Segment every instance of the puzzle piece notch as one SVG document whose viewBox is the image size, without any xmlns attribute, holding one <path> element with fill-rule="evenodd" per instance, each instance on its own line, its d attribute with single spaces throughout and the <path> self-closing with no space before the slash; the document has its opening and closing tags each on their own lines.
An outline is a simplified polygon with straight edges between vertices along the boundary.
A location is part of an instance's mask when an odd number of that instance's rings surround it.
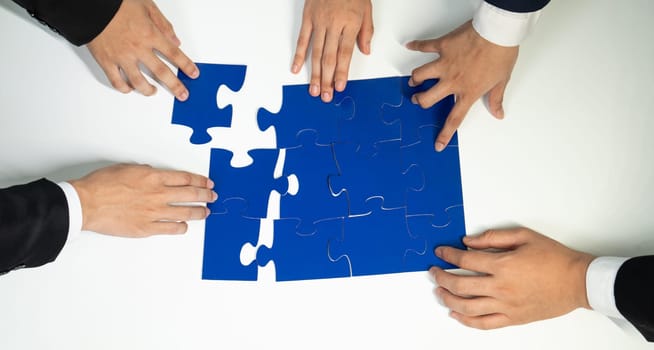
<svg viewBox="0 0 654 350">
<path fill-rule="evenodd" d="M 258 269 L 254 263 L 245 266 L 241 263 L 240 252 L 245 244 L 256 245 L 259 236 L 260 220 L 255 218 L 249 218 L 244 215 L 247 205 L 243 199 L 232 198 L 224 202 L 224 211 L 217 213 L 213 213 L 206 219 L 205 228 L 204 251 L 202 278 L 209 280 L 233 280 L 256 281 Z"/>
<path fill-rule="evenodd" d="M 301 234 L 309 234 L 315 231 L 314 224 L 322 220 L 333 218 L 341 218 L 347 216 L 349 212 L 349 201 L 346 193 L 338 196 L 332 194 L 329 188 L 328 180 L 329 176 L 338 176 L 338 171 L 331 145 L 321 145 L 317 143 L 316 130 L 303 130 L 298 133 L 298 142 L 302 145 L 287 149 L 283 174 L 287 176 L 296 175 L 299 186 L 296 194 L 292 196 L 282 196 L 280 202 L 280 218 L 294 218 L 301 221 L 297 232 Z"/>
<path fill-rule="evenodd" d="M 424 110 L 420 105 L 411 103 L 412 96 L 416 93 L 428 90 L 433 87 L 438 83 L 438 79 L 433 79 L 427 80 L 418 86 L 412 87 L 408 85 L 409 76 L 399 78 L 402 94 L 402 101 L 398 104 L 385 104 L 382 108 L 382 120 L 387 123 L 399 123 L 401 126 L 401 133 L 402 145 L 406 146 L 420 141 L 418 128 L 429 125 L 438 127 L 434 136 L 431 140 L 433 144 L 437 135 L 444 125 L 446 120 L 454 105 L 455 101 L 453 95 L 449 95 L 431 107 Z M 454 137 L 449 145 L 456 145 L 457 141 Z"/>
<path fill-rule="evenodd" d="M 348 257 L 352 270 L 352 276 L 356 276 L 404 272 L 409 271 L 404 263 L 404 257 L 407 250 L 422 251 L 425 246 L 425 240 L 413 237 L 409 233 L 404 208 L 392 209 L 384 209 L 383 198 L 376 197 L 366 200 L 369 207 L 369 214 L 359 216 L 344 218 L 344 235 L 343 240 L 330 243 L 330 256 L 340 258 Z"/>
<path fill-rule="evenodd" d="M 435 151 L 433 145 L 433 138 L 439 128 L 434 126 L 423 126 L 419 128 L 420 141 L 401 148 L 402 167 L 419 166 L 425 178 L 424 186 L 418 190 L 410 189 L 406 190 L 406 206 L 408 214 L 426 214 L 439 215 L 438 208 L 445 208 L 463 203 L 461 184 L 461 177 L 458 146 L 449 146 L 439 153 Z"/>
<path fill-rule="evenodd" d="M 346 97 L 335 99 L 331 103 L 326 103 L 308 94 L 309 85 L 305 84 L 300 85 L 289 85 L 283 87 L 283 103 L 279 112 L 273 113 L 263 108 L 259 109 L 257 116 L 259 128 L 264 131 L 271 127 L 275 128 L 277 148 L 290 148 L 299 146 L 298 139 L 299 133 L 303 130 L 310 129 L 318 131 L 316 143 L 322 145 L 327 145 L 337 141 L 338 132 L 337 127 L 339 118 L 348 118 L 353 114 L 354 105 L 352 99 Z"/>
<path fill-rule="evenodd" d="M 465 221 L 463 204 L 447 207 L 441 215 L 407 215 L 407 222 L 410 235 L 417 239 L 423 239 L 426 243 L 424 251 L 410 249 L 405 252 L 405 261 L 407 268 L 416 271 L 426 271 L 432 266 L 437 266 L 443 268 L 457 268 L 456 266 L 446 262 L 435 256 L 434 249 L 439 246 L 448 246 L 460 249 L 466 249 L 462 241 L 463 236 L 465 236 Z"/>
<path fill-rule="evenodd" d="M 407 190 L 418 191 L 425 186 L 425 177 L 419 167 L 411 165 L 403 167 L 402 163 L 400 141 L 396 140 L 377 143 L 374 148 L 374 152 L 371 156 L 364 152 L 360 152 L 360 146 L 353 144 L 345 143 L 333 145 L 335 155 L 339 173 L 337 176 L 329 175 L 329 188 L 333 195 L 340 196 L 344 192 L 348 194 L 349 202 L 349 216 L 365 214 L 368 210 L 367 199 L 380 196 L 384 198 L 384 209 L 405 207 L 406 203 L 406 194 Z"/>
<path fill-rule="evenodd" d="M 185 101 L 174 100 L 172 119 L 173 124 L 189 126 L 193 131 L 189 142 L 196 144 L 204 144 L 211 141 L 211 137 L 206 130 L 212 127 L 230 127 L 232 118 L 232 106 L 227 106 L 219 108 L 217 102 L 217 94 L 220 86 L 225 85 L 234 91 L 240 90 L 244 83 L 246 72 L 246 66 L 240 65 L 229 65 L 196 63 L 201 73 L 198 78 L 192 79 L 179 69 L 178 78 L 187 88 L 189 92 L 189 98 Z"/>
<path fill-rule="evenodd" d="M 275 263 L 276 281 L 286 281 L 346 277 L 351 276 L 351 269 L 348 259 L 334 259 L 329 256 L 329 243 L 334 240 L 343 240 L 343 218 L 337 218 L 316 223 L 316 229 L 314 233 L 306 235 L 297 234 L 296 229 L 300 222 L 295 219 L 283 219 L 274 221 L 274 239 L 272 247 L 260 246 L 257 252 L 257 265 L 266 266 L 271 260 Z"/>
<path fill-rule="evenodd" d="M 274 178 L 274 170 L 280 150 L 270 149 L 261 149 L 253 150 L 247 153 L 256 161 L 245 167 L 237 168 L 231 167 L 232 152 L 220 149 L 211 149 L 211 155 L 209 176 L 215 184 L 215 190 L 219 196 L 219 200 L 208 205 L 212 213 L 218 213 L 224 211 L 223 206 L 226 201 L 233 198 L 240 198 L 246 201 L 247 207 L 245 213 L 248 217 L 261 218 L 266 218 L 269 195 L 273 189 L 283 195 L 287 193 L 289 184 L 288 177 Z"/>
</svg>

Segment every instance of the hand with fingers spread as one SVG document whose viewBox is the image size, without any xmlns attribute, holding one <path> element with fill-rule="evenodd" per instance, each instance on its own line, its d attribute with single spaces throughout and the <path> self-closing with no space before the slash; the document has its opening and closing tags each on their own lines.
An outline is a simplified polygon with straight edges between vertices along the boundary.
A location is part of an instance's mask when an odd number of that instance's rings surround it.
<svg viewBox="0 0 654 350">
<path fill-rule="evenodd" d="M 171 91 L 178 100 L 185 101 L 189 95 L 188 91 L 159 55 L 163 56 L 187 75 L 192 78 L 197 78 L 200 73 L 197 67 L 179 48 L 181 44 L 168 20 L 162 14 L 153 1 L 149 0 L 124 0 L 116 14 L 104 30 L 87 45 L 89 50 L 105 73 L 113 87 L 123 93 L 127 93 L 134 89 L 146 96 L 153 95 L 156 91 L 156 87 L 149 83 L 139 68 L 140 63 L 149 69 L 157 80 Z"/>
<path fill-rule="evenodd" d="M 408 43 L 406 48 L 423 52 L 438 53 L 439 57 L 435 60 L 415 69 L 412 74 L 409 84 L 413 86 L 419 85 L 427 79 L 438 78 L 439 82 L 429 90 L 415 94 L 412 98 L 412 102 L 425 108 L 429 108 L 448 95 L 455 94 L 456 102 L 435 142 L 436 151 L 442 151 L 448 144 L 453 135 L 462 122 L 470 108 L 480 97 L 487 93 L 490 112 L 498 119 L 504 119 L 504 111 L 502 105 L 504 92 L 510 77 L 518 56 L 518 47 L 503 47 L 490 42 L 480 36 L 469 21 L 455 30 L 440 38 L 429 40 L 419 40 Z"/>
<path fill-rule="evenodd" d="M 208 203 L 216 200 L 218 195 L 212 190 L 213 182 L 206 177 L 181 171 L 160 170 L 144 165 L 116 165 L 98 170 L 80 179 L 69 181 L 78 193 L 82 207 L 82 229 L 110 235 L 129 237 L 143 237 L 155 234 L 181 234 L 187 231 L 186 221 L 206 219 L 210 211 L 204 206 L 191 203 Z"/>
<path fill-rule="evenodd" d="M 570 249 L 551 239 L 526 228 L 506 230 L 490 230 L 478 236 L 469 236 L 464 238 L 464 243 L 472 250 L 464 251 L 449 247 L 440 247 L 435 250 L 437 256 L 464 269 L 481 273 L 474 276 L 456 274 L 434 267 L 430 271 L 433 275 L 437 285 L 436 294 L 451 311 L 451 317 L 468 326 L 481 329 L 489 329 L 532 322 L 562 315 L 578 308 L 590 308 L 586 294 L 586 272 L 594 256 Z"/>
<path fill-rule="evenodd" d="M 334 89 L 339 92 L 344 90 L 347 82 L 350 63 L 354 48 L 355 41 L 363 54 L 370 54 L 370 46 L 373 34 L 372 5 L 370 0 L 305 0 L 302 23 L 297 43 L 296 51 L 291 69 L 294 74 L 299 72 L 305 60 L 310 45 L 311 43 L 311 76 L 309 92 L 312 97 L 320 96 L 324 102 L 330 102 L 333 97 Z"/>
</svg>

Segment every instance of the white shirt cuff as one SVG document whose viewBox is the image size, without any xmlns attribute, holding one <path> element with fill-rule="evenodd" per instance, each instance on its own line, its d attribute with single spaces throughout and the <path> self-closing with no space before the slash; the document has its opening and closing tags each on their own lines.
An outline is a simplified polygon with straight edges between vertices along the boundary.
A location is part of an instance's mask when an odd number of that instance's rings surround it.
<svg viewBox="0 0 654 350">
<path fill-rule="evenodd" d="M 61 182 L 56 184 L 63 190 L 68 204 L 69 220 L 69 229 L 66 244 L 70 243 L 74 239 L 79 235 L 82 229 L 82 219 L 83 221 L 81 202 L 77 193 L 74 187 L 70 183 L 66 182 Z"/>
<path fill-rule="evenodd" d="M 472 21 L 473 28 L 485 39 L 497 45 L 508 47 L 518 46 L 526 37 L 539 19 L 542 10 L 524 13 L 511 12 L 506 10 L 501 9 L 483 1 L 475 14 Z"/>
<path fill-rule="evenodd" d="M 588 302 L 591 308 L 609 317 L 621 319 L 624 319 L 617 308 L 615 300 L 614 291 L 615 280 L 620 266 L 629 258 L 615 257 L 597 257 L 592 261 L 587 270 L 586 277 L 586 285 Z"/>
</svg>

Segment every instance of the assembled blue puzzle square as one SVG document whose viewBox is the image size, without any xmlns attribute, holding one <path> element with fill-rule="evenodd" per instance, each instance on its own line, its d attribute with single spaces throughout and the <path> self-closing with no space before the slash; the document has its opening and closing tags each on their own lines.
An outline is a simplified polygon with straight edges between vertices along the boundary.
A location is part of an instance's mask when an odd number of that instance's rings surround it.
<svg viewBox="0 0 654 350">
<path fill-rule="evenodd" d="M 203 279 L 252 281 L 257 279 L 257 268 L 273 263 L 278 281 L 287 281 L 425 271 L 431 266 L 454 268 L 432 254 L 435 247 L 445 245 L 463 248 L 462 238 L 466 233 L 457 134 L 442 152 L 434 151 L 434 142 L 454 104 L 454 97 L 450 95 L 427 110 L 411 103 L 411 94 L 433 87 L 439 82 L 433 80 L 416 87 L 408 87 L 409 76 L 351 80 L 344 91 L 335 94 L 333 102 L 327 103 L 308 95 L 308 84 L 283 86 L 282 108 L 276 113 L 259 108 L 257 120 L 260 131 L 274 128 L 276 148 L 254 149 L 248 152 L 254 162 L 244 167 L 231 167 L 231 150 L 211 149 L 209 175 L 216 184 L 219 201 L 210 205 L 211 215 L 206 219 L 203 270 Z M 190 82 L 188 86 L 193 100 L 175 104 L 172 123 L 185 125 L 193 129 L 192 143 L 208 142 L 206 129 L 215 126 L 229 127 L 233 118 L 231 106 L 220 110 L 215 99 L 221 84 L 237 91 L 244 82 L 246 70 L 244 66 L 204 64 L 200 66 L 202 80 Z M 279 193 L 279 216 L 274 222 L 272 246 L 258 244 L 260 224 L 267 214 L 272 190 Z M 240 262 L 241 250 L 248 244 L 256 248 L 254 262 Z M 275 175 L 275 168 L 281 165 L 282 175 Z"/>
</svg>

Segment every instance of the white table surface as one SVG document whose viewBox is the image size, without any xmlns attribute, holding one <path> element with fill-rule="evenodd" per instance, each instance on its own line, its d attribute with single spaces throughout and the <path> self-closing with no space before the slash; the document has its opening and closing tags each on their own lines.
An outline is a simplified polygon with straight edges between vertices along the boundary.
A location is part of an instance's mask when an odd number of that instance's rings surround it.
<svg viewBox="0 0 654 350">
<path fill-rule="evenodd" d="M 592 311 L 580 310 L 556 319 L 492 331 L 478 331 L 461 326 L 436 302 L 426 272 L 275 284 L 272 266 L 261 268 L 259 283 L 201 281 L 203 222 L 193 222 L 187 235 L 130 240 L 85 233 L 65 248 L 56 261 L 44 267 L 14 272 L 0 278 L 0 349 L 233 349 L 237 348 L 334 349 L 350 348 L 467 349 L 645 349 L 654 347 L 626 335 L 608 319 Z M 575 248 L 602 255 L 636 255 L 654 252 L 654 165 L 652 161 L 654 120 L 654 36 L 651 27 L 654 1 L 577 0 L 552 2 L 544 11 L 540 24 L 524 44 L 505 98 L 506 120 L 496 122 L 479 102 L 470 110 L 459 135 L 467 233 L 478 233 L 488 228 L 518 225 L 531 227 Z M 254 125 L 256 107 L 280 105 L 282 84 L 308 82 L 307 70 L 296 77 L 289 72 L 303 1 L 159 1 L 158 5 L 175 26 L 186 53 L 197 62 L 248 64 L 248 75 L 235 112 L 243 123 L 237 131 L 214 130 L 217 141 L 201 146 L 189 144 L 190 128 L 170 124 L 173 97 L 161 87 L 155 97 L 114 92 L 85 48 L 75 48 L 27 16 L 21 8 L 6 0 L 0 6 L 0 31 L 2 78 L 0 93 L 0 187 L 46 176 L 54 180 L 76 178 L 99 166 L 117 162 L 137 162 L 207 174 L 210 147 L 230 147 L 238 152 L 270 144 L 269 135 L 258 133 Z M 351 79 L 411 74 L 411 69 L 434 58 L 430 55 L 410 53 L 401 45 L 413 38 L 429 38 L 444 34 L 470 17 L 478 0 L 374 1 L 375 36 L 372 56 L 354 55 Z"/>
</svg>

